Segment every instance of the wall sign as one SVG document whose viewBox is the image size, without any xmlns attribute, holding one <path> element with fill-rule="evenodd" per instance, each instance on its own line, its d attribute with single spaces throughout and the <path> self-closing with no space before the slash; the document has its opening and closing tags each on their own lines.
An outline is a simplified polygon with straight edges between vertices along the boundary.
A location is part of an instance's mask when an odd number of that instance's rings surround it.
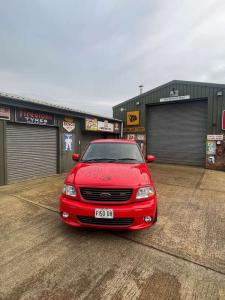
<svg viewBox="0 0 225 300">
<path fill-rule="evenodd" d="M 222 113 L 222 130 L 225 130 L 225 109 Z"/>
<path fill-rule="evenodd" d="M 90 131 L 97 131 L 98 129 L 98 120 L 95 118 L 86 118 L 85 121 L 85 130 Z"/>
<path fill-rule="evenodd" d="M 216 141 L 207 141 L 207 148 L 206 153 L 209 155 L 215 155 L 216 153 L 216 146 L 217 148 L 216 143 Z"/>
<path fill-rule="evenodd" d="M 127 125 L 139 125 L 139 111 L 130 111 L 132 112 L 127 112 Z"/>
<path fill-rule="evenodd" d="M 85 121 L 85 130 L 90 131 L 108 132 L 115 133 L 120 133 L 120 128 L 121 130 L 120 123 L 118 122 L 112 123 L 107 120 L 102 121 L 98 121 L 97 118 L 86 118 Z"/>
<path fill-rule="evenodd" d="M 215 134 L 211 135 L 207 135 L 207 140 L 216 141 L 223 141 L 223 133 L 222 135 L 218 135 Z"/>
<path fill-rule="evenodd" d="M 64 151 L 73 151 L 73 134 L 69 133 L 64 133 Z"/>
<path fill-rule="evenodd" d="M 35 125 L 54 126 L 55 124 L 55 119 L 53 114 L 49 114 L 44 112 L 35 111 L 24 109 L 16 109 L 15 114 L 15 121 L 21 123 L 33 124 Z"/>
<path fill-rule="evenodd" d="M 70 132 L 74 130 L 75 128 L 75 123 L 73 122 L 63 121 L 63 127 L 66 131 Z"/>
<path fill-rule="evenodd" d="M 133 132 L 131 133 L 135 132 L 139 132 L 141 133 L 145 132 L 145 128 L 143 127 L 130 127 L 132 128 L 128 127 L 126 127 L 122 130 L 125 132 Z"/>
<path fill-rule="evenodd" d="M 10 108 L 8 107 L 0 106 L 0 119 L 6 120 L 10 120 Z"/>
<path fill-rule="evenodd" d="M 127 137 L 128 140 L 133 140 L 133 142 L 136 138 L 136 135 L 134 134 L 128 134 Z"/>
<path fill-rule="evenodd" d="M 98 131 L 109 132 L 114 132 L 114 125 L 113 123 L 109 123 L 106 119 L 104 122 L 100 121 L 98 121 Z"/>
<path fill-rule="evenodd" d="M 166 98 L 160 98 L 160 102 L 164 102 L 175 101 L 181 100 L 190 99 L 190 95 L 187 95 L 183 96 L 174 96 Z"/>
<path fill-rule="evenodd" d="M 145 137 L 146 139 L 145 134 L 137 134 L 137 135 L 136 139 L 140 141 L 145 141 Z"/>
<path fill-rule="evenodd" d="M 119 134 L 120 130 L 120 123 L 116 123 L 118 122 L 114 123 L 114 132 L 117 133 L 118 132 Z"/>
</svg>

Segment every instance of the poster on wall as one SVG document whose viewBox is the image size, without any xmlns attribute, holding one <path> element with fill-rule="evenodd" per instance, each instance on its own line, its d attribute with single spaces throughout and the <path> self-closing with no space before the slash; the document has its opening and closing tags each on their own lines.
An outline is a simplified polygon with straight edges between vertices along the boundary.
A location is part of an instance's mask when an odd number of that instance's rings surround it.
<svg viewBox="0 0 225 300">
<path fill-rule="evenodd" d="M 114 132 L 117 133 L 118 132 L 119 134 L 120 130 L 120 124 L 116 122 L 115 124 L 114 122 Z"/>
<path fill-rule="evenodd" d="M 36 125 L 53 126 L 55 125 L 55 119 L 53 114 L 46 113 L 44 112 L 28 110 L 29 109 L 16 109 L 15 114 L 15 121 L 21 123 L 32 124 Z"/>
<path fill-rule="evenodd" d="M 0 106 L 0 119 L 6 120 L 10 120 L 10 108 L 8 107 Z"/>
<path fill-rule="evenodd" d="M 73 140 L 73 134 L 69 133 L 64 133 L 64 151 L 73 151 L 73 143 L 74 145 Z"/>
<path fill-rule="evenodd" d="M 85 130 L 90 131 L 97 131 L 98 129 L 98 122 L 96 118 L 86 118 L 85 121 Z"/>
<path fill-rule="evenodd" d="M 99 131 L 108 132 L 114 132 L 114 125 L 113 123 L 109 123 L 106 119 L 103 123 L 103 121 L 98 121 L 98 129 Z"/>
<path fill-rule="evenodd" d="M 207 141 L 207 149 L 206 151 L 208 155 L 215 155 L 216 153 L 216 141 Z"/>
<path fill-rule="evenodd" d="M 215 156 L 212 155 L 208 157 L 208 163 L 209 165 L 214 164 L 215 164 Z"/>
<path fill-rule="evenodd" d="M 209 169 L 221 170 L 225 171 L 225 140 L 222 139 L 223 135 L 211 135 L 209 136 L 208 136 L 206 152 L 207 155 L 206 160 L 206 167 L 211 168 Z"/>
</svg>

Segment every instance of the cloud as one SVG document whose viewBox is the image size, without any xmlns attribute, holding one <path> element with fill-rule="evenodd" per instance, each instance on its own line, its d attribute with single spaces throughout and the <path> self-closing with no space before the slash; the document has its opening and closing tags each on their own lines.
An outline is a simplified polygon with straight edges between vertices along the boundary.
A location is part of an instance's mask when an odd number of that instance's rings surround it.
<svg viewBox="0 0 225 300">
<path fill-rule="evenodd" d="M 108 115 L 112 114 L 111 107 L 116 104 L 138 94 L 138 85 L 142 82 L 146 91 L 172 79 L 201 80 L 216 82 L 224 82 L 225 45 L 224 36 L 225 3 L 221 0 L 199 0 L 197 6 L 194 0 L 179 1 L 121 0 L 93 0 L 80 1 L 67 0 L 63 2 L 58 0 L 15 0 L 2 3 L 0 14 L 0 90 L 65 104 L 81 109 Z"/>
</svg>

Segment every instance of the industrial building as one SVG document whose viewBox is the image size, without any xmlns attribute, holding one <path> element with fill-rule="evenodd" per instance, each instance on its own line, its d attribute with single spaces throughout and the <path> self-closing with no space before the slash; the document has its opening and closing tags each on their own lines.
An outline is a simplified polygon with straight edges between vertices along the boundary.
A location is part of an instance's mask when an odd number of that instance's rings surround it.
<svg viewBox="0 0 225 300">
<path fill-rule="evenodd" d="M 44 176 L 67 172 L 74 164 L 71 157 L 73 152 L 81 153 L 90 140 L 108 138 L 119 138 L 121 134 L 121 121 L 64 107 L 38 101 L 23 97 L 16 96 L 4 93 L 0 93 L 0 185 L 2 185 L 39 176 Z"/>
<path fill-rule="evenodd" d="M 158 162 L 201 166 L 205 166 L 212 169 L 225 170 L 225 85 L 221 84 L 194 82 L 174 80 L 153 89 L 121 103 L 113 107 L 113 117 L 123 120 L 123 133 L 125 138 L 137 140 L 144 152 L 155 155 Z"/>
</svg>

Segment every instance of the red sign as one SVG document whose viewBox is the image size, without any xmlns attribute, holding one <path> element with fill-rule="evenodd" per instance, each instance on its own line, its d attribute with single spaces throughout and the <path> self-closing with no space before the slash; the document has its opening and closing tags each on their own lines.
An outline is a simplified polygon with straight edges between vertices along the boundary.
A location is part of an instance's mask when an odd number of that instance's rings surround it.
<svg viewBox="0 0 225 300">
<path fill-rule="evenodd" d="M 225 130 L 225 109 L 222 113 L 222 130 Z"/>
<path fill-rule="evenodd" d="M 55 122 L 54 115 L 49 113 L 33 111 L 25 109 L 16 109 L 15 118 L 16 122 L 23 123 L 38 125 L 53 126 L 55 125 Z"/>
</svg>

